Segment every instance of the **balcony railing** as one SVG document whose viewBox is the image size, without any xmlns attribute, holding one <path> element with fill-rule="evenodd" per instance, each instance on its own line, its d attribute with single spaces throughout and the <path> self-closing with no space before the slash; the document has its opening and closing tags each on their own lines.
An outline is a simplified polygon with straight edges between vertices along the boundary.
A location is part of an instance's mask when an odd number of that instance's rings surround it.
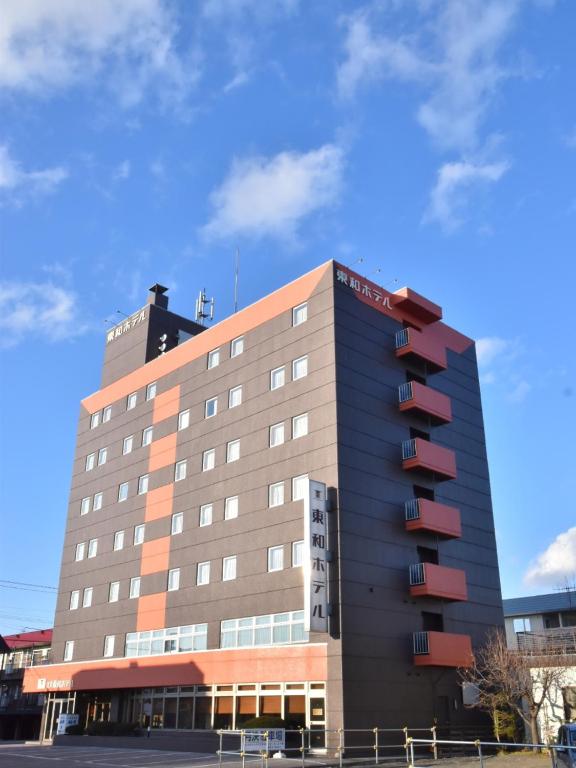
<svg viewBox="0 0 576 768">
<path fill-rule="evenodd" d="M 408 328 L 404 328 L 404 329 L 397 331 L 395 335 L 395 348 L 398 349 L 408 345 L 409 341 L 409 333 Z"/>
<path fill-rule="evenodd" d="M 406 530 L 411 531 L 429 531 L 444 538 L 459 538 L 461 534 L 461 526 L 459 509 L 424 498 L 415 498 L 406 501 L 404 505 L 405 512 Z"/>
<path fill-rule="evenodd" d="M 406 501 L 404 506 L 405 508 L 405 520 L 408 521 L 416 520 L 420 518 L 420 507 L 418 498 L 414 498 Z"/>
<path fill-rule="evenodd" d="M 409 401 L 413 398 L 413 390 L 412 381 L 401 384 L 399 387 L 399 404 Z"/>
<path fill-rule="evenodd" d="M 429 653 L 429 633 L 424 631 L 413 633 L 413 651 L 414 655 L 421 655 Z"/>
<path fill-rule="evenodd" d="M 436 480 L 444 480 L 453 479 L 457 476 L 456 463 L 454 451 L 422 438 L 418 437 L 402 441 L 402 452 L 403 470 L 415 470 L 433 474 Z"/>
<path fill-rule="evenodd" d="M 413 634 L 413 661 L 416 666 L 441 667 L 470 667 L 473 657 L 470 636 L 436 631 L 424 632 L 417 632 Z"/>
<path fill-rule="evenodd" d="M 425 569 L 425 563 L 416 563 L 409 566 L 409 581 L 411 586 L 424 584 L 426 580 Z"/>
<path fill-rule="evenodd" d="M 516 634 L 518 649 L 521 653 L 531 655 L 553 655 L 576 654 L 576 627 L 572 628 L 565 628 L 561 627 L 542 631 L 543 632 L 522 632 Z"/>
<path fill-rule="evenodd" d="M 410 439 L 402 442 L 402 459 L 405 460 L 410 459 L 416 457 L 417 453 L 416 444 L 416 439 Z"/>
<path fill-rule="evenodd" d="M 452 420 L 451 402 L 449 397 L 437 390 L 419 382 L 411 380 L 398 386 L 398 400 L 400 412 L 413 412 L 428 419 L 430 423 L 436 425 L 448 423 Z"/>
</svg>

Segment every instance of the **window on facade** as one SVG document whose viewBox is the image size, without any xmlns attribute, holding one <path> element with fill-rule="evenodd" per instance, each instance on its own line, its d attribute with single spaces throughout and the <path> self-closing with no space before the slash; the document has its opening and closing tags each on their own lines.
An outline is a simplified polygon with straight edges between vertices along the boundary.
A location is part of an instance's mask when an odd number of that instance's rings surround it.
<svg viewBox="0 0 576 768">
<path fill-rule="evenodd" d="M 115 637 L 114 635 L 110 635 L 104 637 L 103 656 L 106 658 L 114 656 L 114 651 Z"/>
<path fill-rule="evenodd" d="M 123 455 L 126 455 L 132 452 L 133 448 L 134 441 L 134 437 L 135 436 L 131 435 L 123 439 Z"/>
<path fill-rule="evenodd" d="M 142 437 L 142 447 L 148 446 L 152 442 L 153 438 L 153 434 L 154 428 L 153 426 L 149 426 L 143 430 Z"/>
<path fill-rule="evenodd" d="M 90 510 L 91 497 L 86 497 L 81 500 L 81 503 L 80 514 L 83 515 L 87 514 Z"/>
<path fill-rule="evenodd" d="M 244 350 L 244 337 L 242 336 L 232 340 L 230 348 L 230 355 L 232 358 L 237 356 L 241 354 Z"/>
<path fill-rule="evenodd" d="M 238 517 L 239 505 L 238 496 L 233 496 L 225 499 L 224 513 L 224 519 L 227 520 L 233 519 Z"/>
<path fill-rule="evenodd" d="M 521 617 L 513 619 L 513 627 L 515 633 L 530 632 L 531 630 L 531 622 L 529 617 Z"/>
<path fill-rule="evenodd" d="M 234 440 L 227 443 L 226 459 L 227 463 L 234 462 L 240 458 L 240 440 Z"/>
<path fill-rule="evenodd" d="M 109 586 L 109 596 L 108 600 L 110 603 L 119 601 L 120 582 L 116 581 L 117 582 L 111 582 Z"/>
<path fill-rule="evenodd" d="M 96 556 L 97 554 L 98 544 L 98 540 L 96 537 L 95 539 L 91 539 L 88 544 L 88 549 L 87 556 L 88 558 L 92 558 Z"/>
<path fill-rule="evenodd" d="M 205 401 L 205 418 L 210 418 L 216 415 L 217 411 L 217 405 L 218 401 L 216 396 Z"/>
<path fill-rule="evenodd" d="M 292 362 L 292 379 L 297 380 L 306 376 L 308 372 L 308 356 L 303 356 L 296 359 Z"/>
<path fill-rule="evenodd" d="M 186 478 L 187 470 L 187 460 L 182 460 L 175 463 L 175 470 L 174 477 L 175 481 L 180 481 Z"/>
<path fill-rule="evenodd" d="M 134 527 L 134 536 L 133 541 L 134 545 L 139 545 L 144 542 L 145 534 L 145 524 L 141 524 Z"/>
<path fill-rule="evenodd" d="M 102 414 L 102 421 L 105 423 L 109 421 L 110 421 L 112 413 L 112 406 L 109 405 L 104 408 Z"/>
<path fill-rule="evenodd" d="M 294 501 L 301 500 L 305 499 L 307 491 L 308 485 L 308 476 L 309 475 L 305 474 L 292 478 L 292 500 Z"/>
<path fill-rule="evenodd" d="M 88 587 L 84 589 L 83 596 L 83 600 L 82 605 L 84 608 L 91 607 L 92 603 L 93 591 L 93 587 Z"/>
<path fill-rule="evenodd" d="M 292 543 L 292 567 L 302 567 L 304 562 L 304 541 L 300 540 Z"/>
<path fill-rule="evenodd" d="M 130 633 L 126 634 L 125 657 L 137 657 L 169 653 L 203 650 L 207 649 L 207 624 L 199 624 L 155 630 Z M 198 701 L 205 701 L 199 697 L 196 704 L 198 708 Z"/>
<path fill-rule="evenodd" d="M 215 367 L 219 365 L 220 359 L 220 348 L 213 350 L 208 353 L 207 364 L 207 368 L 210 369 Z"/>
<path fill-rule="evenodd" d="M 114 535 L 113 548 L 114 551 L 118 551 L 124 549 L 125 533 L 124 529 L 119 531 L 116 531 Z"/>
<path fill-rule="evenodd" d="M 63 661 L 67 662 L 73 660 L 74 648 L 74 641 L 69 641 L 65 642 L 63 658 Z"/>
<path fill-rule="evenodd" d="M 130 483 L 126 482 L 119 485 L 118 494 L 118 501 L 120 502 L 125 501 L 128 497 L 129 488 L 129 484 Z"/>
<path fill-rule="evenodd" d="M 292 310 L 292 325 L 300 325 L 301 323 L 305 323 L 308 318 L 308 304 L 304 303 L 305 304 L 300 304 Z"/>
<path fill-rule="evenodd" d="M 202 470 L 206 471 L 214 469 L 215 465 L 215 449 L 209 449 L 203 452 L 202 461 Z"/>
<path fill-rule="evenodd" d="M 135 392 L 136 393 L 131 393 L 127 398 L 127 410 L 130 410 L 136 407 L 137 401 L 137 393 Z"/>
<path fill-rule="evenodd" d="M 179 589 L 180 583 L 180 568 L 172 569 L 168 570 L 168 574 L 167 591 L 175 591 Z"/>
<path fill-rule="evenodd" d="M 281 366 L 272 370 L 270 374 L 270 389 L 274 390 L 281 387 L 285 385 L 285 367 Z"/>
<path fill-rule="evenodd" d="M 304 436 L 308 434 L 308 414 L 302 414 L 297 416 L 292 419 L 292 434 L 293 440 Z"/>
<path fill-rule="evenodd" d="M 269 572 L 281 570 L 283 569 L 284 546 L 276 546 L 268 548 L 268 570 Z"/>
<path fill-rule="evenodd" d="M 157 382 L 153 382 L 149 384 L 148 383 L 146 390 L 146 400 L 148 401 L 153 399 L 156 397 L 157 389 Z"/>
<path fill-rule="evenodd" d="M 129 594 L 130 599 L 138 598 L 140 595 L 140 587 L 141 581 L 140 577 L 134 577 L 130 579 Z"/>
<path fill-rule="evenodd" d="M 295 611 L 286 613 L 225 620 L 221 622 L 221 648 L 247 647 L 302 642 L 308 641 L 308 634 L 304 629 L 304 611 Z"/>
<path fill-rule="evenodd" d="M 76 610 L 79 606 L 80 590 L 73 590 L 70 594 L 69 610 Z"/>
<path fill-rule="evenodd" d="M 233 408 L 239 406 L 242 402 L 242 385 L 229 389 L 229 408 Z"/>
<path fill-rule="evenodd" d="M 237 556 L 231 556 L 223 558 L 223 564 L 222 577 L 223 581 L 232 580 L 236 579 L 237 567 Z"/>
<path fill-rule="evenodd" d="M 269 485 L 269 507 L 273 507 L 278 506 L 284 504 L 284 482 L 280 482 Z"/>
<path fill-rule="evenodd" d="M 179 431 L 189 427 L 190 421 L 190 409 L 185 410 L 180 412 L 178 416 L 178 429 Z"/>
<path fill-rule="evenodd" d="M 182 533 L 183 529 L 183 514 L 181 511 L 180 513 L 176 513 L 172 515 L 171 524 L 171 534 L 174 535 Z"/>
<path fill-rule="evenodd" d="M 200 516 L 199 523 L 200 527 L 208 526 L 212 523 L 213 513 L 213 504 L 209 503 L 210 504 L 205 504 L 200 507 Z"/>
<path fill-rule="evenodd" d="M 148 492 L 149 480 L 149 474 L 138 477 L 138 495 L 146 494 Z"/>
<path fill-rule="evenodd" d="M 76 545 L 75 554 L 75 561 L 80 561 L 84 559 L 86 551 L 86 542 L 82 542 Z"/>
<path fill-rule="evenodd" d="M 94 413 L 91 416 L 90 425 L 90 429 L 94 429 L 95 428 L 99 425 L 100 421 L 100 417 L 101 415 L 99 411 Z"/>
<path fill-rule="evenodd" d="M 270 437 L 269 442 L 270 448 L 274 448 L 277 445 L 281 445 L 284 441 L 284 421 L 279 424 L 273 424 L 270 428 Z"/>
<path fill-rule="evenodd" d="M 94 495 L 93 502 L 93 510 L 96 511 L 100 510 L 102 508 L 103 500 L 103 492 L 98 492 Z"/>
<path fill-rule="evenodd" d="M 108 449 L 107 447 L 100 449 L 98 453 L 98 466 L 100 466 L 106 463 L 107 459 Z"/>
<path fill-rule="evenodd" d="M 210 562 L 202 562 L 197 564 L 197 585 L 205 585 L 209 584 L 210 578 Z"/>
<path fill-rule="evenodd" d="M 86 456 L 85 465 L 85 471 L 89 471 L 93 469 L 95 467 L 96 461 L 96 453 L 91 453 Z"/>
</svg>

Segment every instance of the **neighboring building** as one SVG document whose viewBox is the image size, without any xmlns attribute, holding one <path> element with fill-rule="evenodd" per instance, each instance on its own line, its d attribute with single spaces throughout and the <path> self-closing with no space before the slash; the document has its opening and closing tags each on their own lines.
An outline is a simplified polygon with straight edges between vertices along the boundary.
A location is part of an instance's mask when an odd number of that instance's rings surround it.
<svg viewBox="0 0 576 768">
<path fill-rule="evenodd" d="M 28 670 L 24 690 L 49 693 L 44 735 L 51 736 L 58 713 L 76 711 L 83 721 L 98 719 L 136 721 L 165 731 L 238 727 L 257 714 L 276 715 L 318 731 L 314 744 L 323 745 L 325 729 L 477 724 L 482 716 L 463 707 L 457 667 L 469 664 L 472 650 L 503 619 L 477 365 L 473 341 L 441 322 L 441 308 L 407 288 L 392 294 L 332 260 L 208 329 L 170 313 L 162 286 L 154 286 L 147 305 L 108 333 L 101 389 L 82 401 L 54 632 L 54 663 L 40 671 Z"/>
<path fill-rule="evenodd" d="M 24 693 L 22 688 L 25 668 L 42 665 L 48 663 L 52 634 L 52 629 L 45 629 L 4 636 L 0 636 L 0 740 L 33 740 L 39 738 L 44 695 L 37 693 Z"/>
</svg>

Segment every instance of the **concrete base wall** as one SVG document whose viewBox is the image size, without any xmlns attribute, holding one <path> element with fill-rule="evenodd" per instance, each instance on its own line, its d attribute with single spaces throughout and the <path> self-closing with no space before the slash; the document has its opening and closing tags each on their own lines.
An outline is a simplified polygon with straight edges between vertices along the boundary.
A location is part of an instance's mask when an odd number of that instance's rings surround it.
<svg viewBox="0 0 576 768">
<path fill-rule="evenodd" d="M 145 734 L 141 736 L 132 737 L 92 736 L 76 736 L 68 735 L 56 736 L 53 741 L 54 745 L 61 746 L 123 748 L 162 750 L 215 754 L 219 747 L 219 737 L 215 731 L 152 731 L 149 739 Z M 225 736 L 223 750 L 233 750 L 239 748 L 239 739 L 231 736 Z"/>
</svg>

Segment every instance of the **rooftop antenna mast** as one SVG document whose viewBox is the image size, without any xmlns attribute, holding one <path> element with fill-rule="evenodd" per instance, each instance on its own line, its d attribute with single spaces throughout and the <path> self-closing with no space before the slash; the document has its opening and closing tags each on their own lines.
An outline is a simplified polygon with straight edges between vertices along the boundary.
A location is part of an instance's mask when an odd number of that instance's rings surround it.
<svg viewBox="0 0 576 768">
<path fill-rule="evenodd" d="M 240 254 L 239 247 L 237 247 L 235 252 L 234 273 L 234 313 L 238 312 L 238 288 L 239 272 L 239 268 Z"/>
<path fill-rule="evenodd" d="M 203 326 L 205 325 L 205 320 L 213 321 L 214 317 L 214 298 L 208 299 L 203 288 L 199 293 L 195 307 L 195 318 L 196 322 Z"/>
</svg>

